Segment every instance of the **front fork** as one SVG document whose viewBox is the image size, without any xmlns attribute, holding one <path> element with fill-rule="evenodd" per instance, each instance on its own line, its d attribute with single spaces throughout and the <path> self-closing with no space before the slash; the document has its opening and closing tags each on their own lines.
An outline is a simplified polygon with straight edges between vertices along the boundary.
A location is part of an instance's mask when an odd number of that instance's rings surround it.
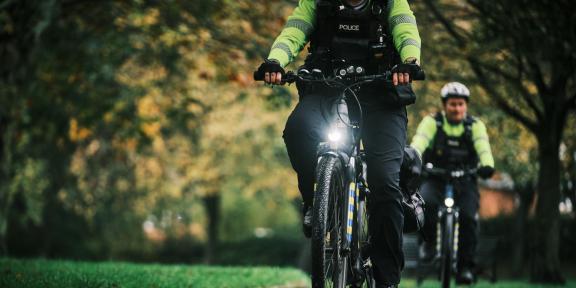
<svg viewBox="0 0 576 288">
<path fill-rule="evenodd" d="M 357 280 L 361 280 L 366 277 L 360 276 L 370 274 L 372 265 L 368 257 L 369 241 L 368 235 L 363 235 L 367 226 L 368 217 L 367 217 L 367 200 L 370 193 L 367 183 L 367 166 L 363 158 L 364 156 L 361 152 L 355 162 L 350 161 L 355 164 L 350 166 L 355 168 L 350 170 L 351 174 L 350 175 L 355 183 L 354 192 L 351 185 L 350 196 L 354 195 L 354 206 L 350 205 L 353 212 L 353 220 L 348 223 L 350 224 L 354 223 L 353 228 L 352 241 L 348 243 L 355 246 L 351 247 L 353 268 Z"/>
<path fill-rule="evenodd" d="M 438 211 L 438 215 L 436 239 L 436 259 L 441 259 L 442 244 L 442 240 L 443 232 L 442 226 L 445 221 L 444 217 L 448 217 L 448 215 L 454 215 L 454 226 L 452 254 L 452 259 L 453 271 L 456 271 L 457 267 L 458 252 L 459 242 L 459 212 L 457 207 L 444 207 Z"/>
</svg>

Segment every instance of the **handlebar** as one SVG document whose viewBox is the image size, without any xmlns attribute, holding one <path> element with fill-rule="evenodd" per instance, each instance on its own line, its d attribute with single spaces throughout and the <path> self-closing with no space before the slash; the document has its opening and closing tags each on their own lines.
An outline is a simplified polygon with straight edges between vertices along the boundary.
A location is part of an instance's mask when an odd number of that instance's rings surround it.
<svg viewBox="0 0 576 288">
<path fill-rule="evenodd" d="M 358 67 L 350 66 L 346 68 L 336 69 L 335 76 L 326 77 L 322 71 L 318 69 L 314 69 L 310 71 L 306 69 L 299 69 L 296 74 L 292 71 L 286 72 L 283 76 L 282 84 L 288 83 L 289 84 L 293 83 L 299 80 L 311 82 L 316 81 L 322 81 L 357 82 L 368 82 L 380 80 L 383 81 L 391 81 L 392 75 L 394 73 L 408 73 L 412 80 L 425 80 L 425 73 L 418 64 L 400 64 L 382 74 L 376 75 L 365 75 L 363 67 Z M 253 76 L 256 81 L 264 81 L 264 71 L 255 71 Z"/>
<path fill-rule="evenodd" d="M 424 173 L 428 175 L 437 176 L 444 178 L 448 178 L 453 179 L 462 178 L 466 176 L 473 176 L 477 174 L 477 168 L 465 169 L 458 169 L 454 170 L 432 167 L 431 163 L 427 163 L 423 168 Z"/>
</svg>

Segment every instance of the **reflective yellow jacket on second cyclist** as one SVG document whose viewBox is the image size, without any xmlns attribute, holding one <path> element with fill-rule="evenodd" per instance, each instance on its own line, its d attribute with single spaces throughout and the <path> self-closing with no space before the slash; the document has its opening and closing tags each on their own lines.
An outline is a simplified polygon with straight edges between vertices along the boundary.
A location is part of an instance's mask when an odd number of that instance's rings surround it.
<svg viewBox="0 0 576 288">
<path fill-rule="evenodd" d="M 479 158 L 480 166 L 485 166 L 494 167 L 494 161 L 485 124 L 475 117 L 475 120 L 471 127 L 472 136 L 472 140 L 474 144 L 474 148 Z M 410 145 L 418 151 L 422 155 L 433 143 L 438 127 L 433 115 L 429 115 L 424 118 L 419 125 Z M 444 115 L 442 128 L 447 136 L 460 137 L 465 131 L 464 123 L 463 122 L 456 125 L 450 124 Z"/>
</svg>

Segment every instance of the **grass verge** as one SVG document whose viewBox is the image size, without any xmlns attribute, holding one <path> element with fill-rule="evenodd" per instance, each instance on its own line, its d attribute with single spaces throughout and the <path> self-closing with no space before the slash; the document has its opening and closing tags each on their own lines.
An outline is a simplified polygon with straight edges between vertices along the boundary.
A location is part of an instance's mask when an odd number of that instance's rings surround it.
<svg viewBox="0 0 576 288">
<path fill-rule="evenodd" d="M 227 267 L 145 264 L 137 264 L 118 262 L 93 263 L 68 261 L 0 259 L 0 287 L 6 288 L 13 287 L 92 287 L 97 288 L 104 287 L 109 288 L 148 287 L 152 288 L 171 287 L 191 287 L 196 288 L 211 287 L 259 287 L 292 288 L 309 287 L 309 279 L 304 273 L 296 269 L 284 268 L 256 267 Z"/>
</svg>

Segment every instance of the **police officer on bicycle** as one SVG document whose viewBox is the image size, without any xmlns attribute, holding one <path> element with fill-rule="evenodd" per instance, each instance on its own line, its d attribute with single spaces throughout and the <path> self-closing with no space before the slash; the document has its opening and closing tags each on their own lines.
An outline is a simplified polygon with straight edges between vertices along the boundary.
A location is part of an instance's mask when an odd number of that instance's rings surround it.
<svg viewBox="0 0 576 288">
<path fill-rule="evenodd" d="M 309 54 L 305 61 L 304 69 L 311 71 L 316 69 L 328 77 L 343 68 L 354 67 L 353 72 L 368 75 L 377 75 L 393 70 L 392 82 L 376 82 L 362 85 L 354 90 L 359 99 L 362 109 L 362 137 L 367 157 L 368 173 L 368 184 L 371 190 L 369 202 L 369 231 L 372 243 L 370 255 L 377 287 L 396 287 L 400 281 L 400 273 L 404 263 L 402 248 L 403 213 L 402 206 L 402 194 L 399 187 L 399 174 L 406 141 L 407 119 L 405 106 L 414 102 L 415 96 L 410 85 L 410 75 L 404 71 L 391 69 L 398 63 L 419 64 L 421 42 L 414 15 L 406 0 L 300 0 L 297 8 L 293 11 L 280 35 L 276 39 L 267 58 L 257 71 L 265 74 L 265 82 L 272 84 L 282 84 L 285 66 L 293 60 L 310 40 Z M 328 85 L 297 82 L 300 100 L 288 119 L 283 135 L 291 163 L 298 176 L 298 184 L 303 200 L 303 223 L 305 235 L 309 236 L 312 215 L 311 210 L 313 199 L 317 143 L 324 141 L 327 130 L 327 120 L 323 111 L 330 96 L 336 96 L 339 92 Z M 351 111 L 351 116 L 359 115 L 358 111 Z"/>
<path fill-rule="evenodd" d="M 466 86 L 457 82 L 453 82 L 445 84 L 441 90 L 441 97 L 443 105 L 443 112 L 439 112 L 434 115 L 426 116 L 419 125 L 410 145 L 423 154 L 423 163 L 432 163 L 434 167 L 450 170 L 478 168 L 477 173 L 480 177 L 487 178 L 491 177 L 494 171 L 494 162 L 485 125 L 478 119 L 467 114 L 470 92 Z M 462 284 L 471 284 L 474 280 L 475 250 L 477 245 L 477 237 L 479 198 L 479 194 L 475 177 L 466 177 L 457 183 L 455 187 L 456 195 L 456 205 L 460 208 L 459 227 L 459 242 L 456 282 Z M 421 193 L 426 203 L 425 218 L 425 224 L 422 231 L 428 242 L 424 242 L 421 246 L 420 258 L 427 262 L 432 259 L 435 254 L 434 247 L 438 207 L 441 203 L 442 195 L 446 183 L 441 179 L 432 176 L 422 182 Z"/>
</svg>

